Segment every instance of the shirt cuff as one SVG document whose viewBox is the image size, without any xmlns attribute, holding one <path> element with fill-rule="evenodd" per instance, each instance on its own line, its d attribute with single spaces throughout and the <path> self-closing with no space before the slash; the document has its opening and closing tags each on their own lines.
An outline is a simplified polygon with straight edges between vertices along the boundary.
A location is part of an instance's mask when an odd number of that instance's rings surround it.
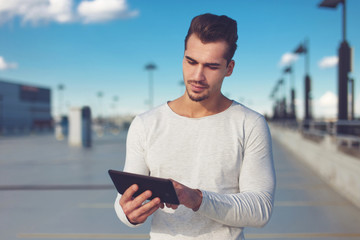
<svg viewBox="0 0 360 240">
<path fill-rule="evenodd" d="M 200 189 L 200 190 L 202 193 L 202 200 L 201 204 L 199 208 L 196 212 L 199 213 L 203 213 L 205 210 L 209 200 L 209 193 L 206 191 Z"/>
</svg>

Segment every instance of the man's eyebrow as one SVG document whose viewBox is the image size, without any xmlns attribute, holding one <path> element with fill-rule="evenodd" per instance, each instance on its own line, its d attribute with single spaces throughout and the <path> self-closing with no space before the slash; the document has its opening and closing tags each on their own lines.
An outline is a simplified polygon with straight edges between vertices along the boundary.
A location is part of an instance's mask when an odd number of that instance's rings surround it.
<svg viewBox="0 0 360 240">
<path fill-rule="evenodd" d="M 207 63 L 203 65 L 208 66 L 213 66 L 211 67 L 217 66 L 221 66 L 221 64 L 217 63 Z"/>
<path fill-rule="evenodd" d="M 196 60 L 188 56 L 185 56 L 187 59 L 193 62 L 198 62 Z"/>
<path fill-rule="evenodd" d="M 221 64 L 217 63 L 206 63 L 203 65 L 210 66 L 221 66 Z M 186 56 L 184 57 L 193 62 L 194 62 L 198 63 L 199 62 L 194 59 L 188 56 Z"/>
</svg>

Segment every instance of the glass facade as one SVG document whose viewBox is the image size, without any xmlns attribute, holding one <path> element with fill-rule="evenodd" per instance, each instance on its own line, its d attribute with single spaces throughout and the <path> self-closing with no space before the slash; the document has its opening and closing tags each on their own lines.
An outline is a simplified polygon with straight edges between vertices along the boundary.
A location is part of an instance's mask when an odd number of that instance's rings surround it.
<svg viewBox="0 0 360 240">
<path fill-rule="evenodd" d="M 52 128 L 51 105 L 51 90 L 47 88 L 28 85 L 20 84 L 0 80 L 0 134 L 8 134 L 20 132 L 29 132 L 35 130 L 43 130 Z"/>
<path fill-rule="evenodd" d="M 49 89 L 34 87 L 30 86 L 20 85 L 19 88 L 19 95 L 21 101 L 30 102 L 50 102 L 50 91 Z"/>
</svg>

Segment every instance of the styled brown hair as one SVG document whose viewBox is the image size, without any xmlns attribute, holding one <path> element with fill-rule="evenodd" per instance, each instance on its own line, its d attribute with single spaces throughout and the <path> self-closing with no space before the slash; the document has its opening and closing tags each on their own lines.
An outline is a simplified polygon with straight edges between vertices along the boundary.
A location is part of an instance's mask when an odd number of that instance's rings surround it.
<svg viewBox="0 0 360 240">
<path fill-rule="evenodd" d="M 238 38 L 237 31 L 237 22 L 234 20 L 224 15 L 219 16 L 214 14 L 206 13 L 193 18 L 187 34 L 185 38 L 185 51 L 187 46 L 187 42 L 189 38 L 192 34 L 196 34 L 203 43 L 207 43 L 219 41 L 225 41 L 228 45 L 228 51 L 226 52 L 224 57 L 227 61 L 228 64 L 232 59 L 237 48 L 237 44 L 236 43 Z"/>
</svg>

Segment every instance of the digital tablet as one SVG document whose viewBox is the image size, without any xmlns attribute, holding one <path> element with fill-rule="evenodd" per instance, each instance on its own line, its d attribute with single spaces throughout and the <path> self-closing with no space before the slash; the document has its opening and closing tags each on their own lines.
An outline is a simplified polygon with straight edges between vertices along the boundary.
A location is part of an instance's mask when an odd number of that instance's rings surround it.
<svg viewBox="0 0 360 240">
<path fill-rule="evenodd" d="M 160 178 L 142 175 L 124 172 L 110 169 L 108 172 L 117 190 L 122 195 L 131 185 L 136 184 L 138 185 L 139 189 L 132 197 L 136 197 L 148 189 L 152 192 L 152 196 L 148 199 L 150 200 L 154 198 L 159 197 L 163 203 L 175 204 L 178 205 L 179 201 L 176 193 L 172 183 L 169 179 Z"/>
</svg>

